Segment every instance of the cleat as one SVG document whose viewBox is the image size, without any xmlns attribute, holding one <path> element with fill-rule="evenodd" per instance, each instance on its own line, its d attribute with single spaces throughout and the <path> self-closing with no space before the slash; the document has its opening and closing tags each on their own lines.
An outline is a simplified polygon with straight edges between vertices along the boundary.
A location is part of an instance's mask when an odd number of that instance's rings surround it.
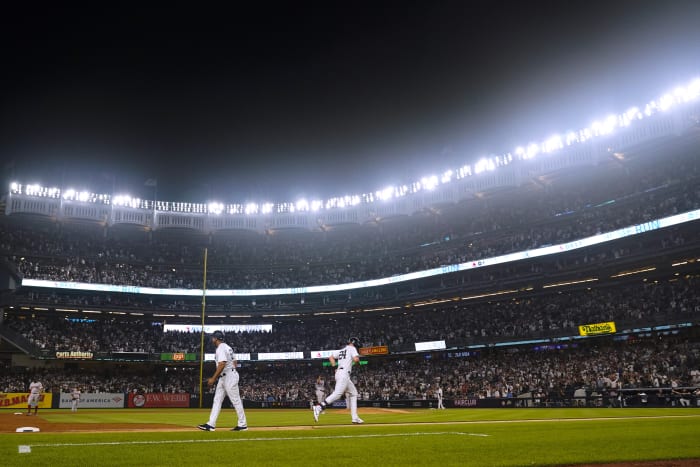
<svg viewBox="0 0 700 467">
<path fill-rule="evenodd" d="M 358 418 L 354 419 L 352 421 L 353 424 L 362 424 L 365 422 L 362 419 Z"/>
<path fill-rule="evenodd" d="M 237 426 L 234 428 L 230 430 L 233 431 L 244 431 L 248 430 L 248 427 L 246 426 Z"/>
<path fill-rule="evenodd" d="M 209 424 L 205 423 L 206 424 L 201 424 L 196 427 L 199 429 L 205 431 L 215 431 L 215 427 L 210 426 Z"/>
<path fill-rule="evenodd" d="M 314 405 L 313 412 L 314 419 L 317 423 L 319 414 L 323 411 L 322 407 L 320 405 L 316 405 L 315 407 Z"/>
</svg>

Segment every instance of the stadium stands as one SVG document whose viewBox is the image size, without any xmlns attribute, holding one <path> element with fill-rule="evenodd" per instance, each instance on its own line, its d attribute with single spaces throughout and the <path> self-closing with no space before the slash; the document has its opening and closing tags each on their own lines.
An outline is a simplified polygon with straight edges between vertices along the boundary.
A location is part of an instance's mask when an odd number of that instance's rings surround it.
<svg viewBox="0 0 700 467">
<path fill-rule="evenodd" d="M 360 335 L 365 346 L 388 346 L 391 355 L 374 358 L 355 375 L 363 400 L 431 398 L 430 385 L 440 382 L 448 398 L 528 397 L 543 404 L 572 399 L 577 388 L 589 394 L 606 394 L 618 374 L 625 388 L 660 388 L 659 404 L 674 403 L 667 388 L 700 385 L 700 294 L 700 232 L 697 221 L 554 255 L 380 286 L 331 293 L 207 298 L 207 325 L 270 323 L 273 332 L 244 332 L 227 335 L 237 352 L 255 354 L 271 352 L 309 352 L 338 348 L 349 335 Z M 438 203 L 407 216 L 379 216 L 364 224 L 323 226 L 319 229 L 251 231 L 152 229 L 147 225 L 118 225 L 22 214 L 0 218 L 0 256 L 27 279 L 163 288 L 194 289 L 202 288 L 203 250 L 208 249 L 207 289 L 249 289 L 294 288 L 378 279 L 563 243 L 700 208 L 700 163 L 695 146 L 662 145 L 615 156 L 602 165 L 534 176 L 509 189 L 478 192 L 456 204 Z M 0 329 L 36 348 L 32 356 L 51 360 L 57 352 L 89 352 L 104 356 L 105 368 L 93 361 L 59 362 L 26 369 L 7 366 L 0 379 L 0 392 L 24 391 L 29 378 L 41 378 L 49 389 L 59 390 L 79 383 L 85 392 L 198 392 L 200 380 L 194 364 L 156 364 L 152 356 L 170 352 L 199 353 L 201 334 L 164 330 L 165 323 L 197 323 L 202 298 L 31 287 L 24 287 L 4 299 Z M 261 362 L 254 360 L 243 362 L 241 392 L 249 400 L 274 402 L 310 400 L 313 381 L 322 369 L 318 360 Z M 579 324 L 615 322 L 623 334 L 575 341 Z M 415 343 L 445 340 L 447 350 L 416 353 Z M 141 355 L 139 363 L 117 363 L 120 354 Z M 656 156 L 666 150 L 662 164 Z M 613 405 L 611 398 L 596 400 Z"/>
</svg>

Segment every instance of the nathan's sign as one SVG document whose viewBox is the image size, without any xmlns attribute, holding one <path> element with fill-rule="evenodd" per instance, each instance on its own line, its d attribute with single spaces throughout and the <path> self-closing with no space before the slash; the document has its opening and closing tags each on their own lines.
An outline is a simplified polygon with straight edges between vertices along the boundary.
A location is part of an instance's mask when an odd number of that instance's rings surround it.
<svg viewBox="0 0 700 467">
<path fill-rule="evenodd" d="M 616 327 L 614 322 L 602 322 L 604 323 L 587 324 L 579 326 L 579 332 L 581 336 L 590 336 L 607 334 L 611 334 L 616 332 Z"/>
<path fill-rule="evenodd" d="M 359 355 L 384 355 L 389 354 L 388 346 L 374 346 L 370 347 L 363 347 L 359 349 Z"/>
<path fill-rule="evenodd" d="M 29 393 L 0 393 L 0 408 L 27 408 Z M 40 401 L 37 407 L 44 408 L 51 408 L 52 404 L 52 393 L 42 393 L 40 396 Z"/>
<path fill-rule="evenodd" d="M 93 352 L 87 351 L 56 351 L 55 355 L 57 359 L 93 359 Z"/>
</svg>

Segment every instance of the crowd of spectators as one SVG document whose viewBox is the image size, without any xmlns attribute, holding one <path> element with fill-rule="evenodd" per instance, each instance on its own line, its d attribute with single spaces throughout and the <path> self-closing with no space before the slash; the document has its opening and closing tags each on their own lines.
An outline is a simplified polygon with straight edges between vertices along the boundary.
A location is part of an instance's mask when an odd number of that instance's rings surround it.
<svg viewBox="0 0 700 467">
<path fill-rule="evenodd" d="M 615 321 L 619 328 L 697 321 L 700 317 L 700 277 L 690 275 L 662 281 L 636 281 L 615 286 L 544 293 L 528 296 L 507 297 L 474 303 L 463 302 L 425 309 L 416 308 L 394 314 L 378 312 L 311 317 L 272 322 L 272 332 L 245 332 L 228 334 L 227 341 L 240 353 L 307 351 L 337 348 L 350 335 L 358 335 L 366 346 L 386 345 L 394 349 L 402 349 L 417 342 L 444 340 L 452 347 L 478 343 L 493 343 L 522 338 L 568 336 L 577 334 L 579 324 Z M 164 331 L 163 322 L 129 317 L 87 318 L 53 312 L 36 313 L 32 316 L 22 312 L 8 313 L 3 324 L 17 331 L 41 350 L 50 351 L 135 352 L 155 353 L 164 352 L 199 352 L 200 335 L 195 333 Z"/>
<path fill-rule="evenodd" d="M 603 174 L 592 183 L 533 191 L 529 187 L 443 209 L 439 215 L 418 215 L 405 219 L 325 232 L 298 232 L 294 235 L 245 233 L 208 235 L 182 232 L 128 233 L 82 226 L 50 225 L 38 228 L 17 222 L 0 224 L 0 253 L 14 261 L 21 272 L 28 278 L 166 288 L 201 288 L 203 248 L 208 246 L 208 288 L 278 288 L 340 283 L 372 279 L 468 261 L 565 242 L 674 214 L 700 208 L 700 175 L 697 158 L 688 158 L 676 164 L 668 163 L 661 169 L 655 166 L 633 167 L 613 181 Z"/>
<path fill-rule="evenodd" d="M 619 389 L 643 388 L 666 389 L 700 386 L 700 345 L 677 337 L 668 337 L 614 342 L 569 344 L 568 348 L 538 350 L 531 348 L 518 348 L 477 351 L 451 358 L 448 353 L 434 354 L 429 360 L 419 356 L 403 358 L 370 357 L 368 364 L 356 369 L 353 375 L 362 400 L 426 399 L 435 397 L 434 391 L 439 385 L 448 399 L 473 398 L 507 398 L 530 397 L 540 401 L 572 400 L 576 391 L 584 389 L 589 397 Z M 25 392 L 30 379 L 40 379 L 48 391 L 64 391 L 78 385 L 86 392 L 180 392 L 197 393 L 199 389 L 198 369 L 194 367 L 174 369 L 169 366 L 143 371 L 123 369 L 97 370 L 40 369 L 25 373 L 0 377 L 0 391 Z M 242 397 L 247 400 L 273 402 L 308 401 L 313 399 L 315 379 L 322 375 L 331 389 L 333 369 L 323 367 L 318 363 L 287 362 L 264 365 L 247 364 L 240 368 Z"/>
</svg>

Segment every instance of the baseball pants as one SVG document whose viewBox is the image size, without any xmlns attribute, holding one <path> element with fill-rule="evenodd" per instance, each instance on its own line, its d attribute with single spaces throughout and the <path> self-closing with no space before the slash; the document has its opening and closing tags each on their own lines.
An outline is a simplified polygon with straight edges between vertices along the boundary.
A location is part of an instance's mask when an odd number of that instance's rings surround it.
<svg viewBox="0 0 700 467">
<path fill-rule="evenodd" d="M 227 370 L 225 375 L 220 377 L 216 387 L 213 404 L 208 423 L 210 426 L 215 427 L 225 397 L 228 396 L 237 414 L 238 420 L 237 426 L 247 426 L 247 422 L 242 401 L 240 397 L 238 384 L 239 380 L 239 376 L 237 372 Z"/>
<path fill-rule="evenodd" d="M 335 377 L 336 384 L 333 393 L 325 399 L 326 404 L 331 404 L 342 397 L 344 394 L 348 394 L 349 406 L 351 413 L 352 420 L 355 420 L 359 418 L 357 412 L 357 403 L 358 393 L 354 384 L 350 378 L 350 374 L 343 370 L 336 370 Z"/>
</svg>

